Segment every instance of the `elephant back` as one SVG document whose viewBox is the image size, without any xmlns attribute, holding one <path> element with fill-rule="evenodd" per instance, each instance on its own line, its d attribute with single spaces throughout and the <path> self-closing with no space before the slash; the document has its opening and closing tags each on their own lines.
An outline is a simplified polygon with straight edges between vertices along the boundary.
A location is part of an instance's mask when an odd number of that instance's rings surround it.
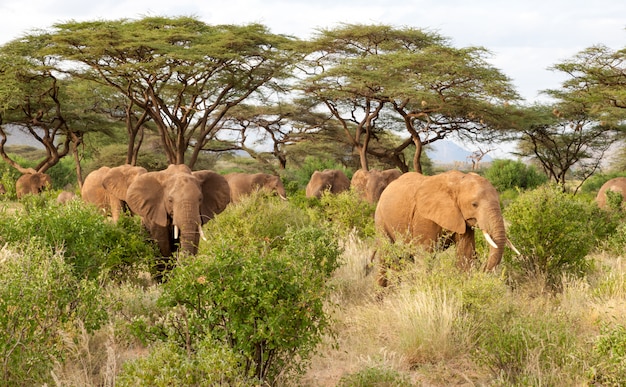
<svg viewBox="0 0 626 387">
<path fill-rule="evenodd" d="M 607 191 L 611 191 L 619 193 L 626 199 L 626 177 L 618 177 L 609 180 L 602 185 L 595 199 L 597 204 L 601 208 L 605 208 L 607 200 Z"/>
</svg>

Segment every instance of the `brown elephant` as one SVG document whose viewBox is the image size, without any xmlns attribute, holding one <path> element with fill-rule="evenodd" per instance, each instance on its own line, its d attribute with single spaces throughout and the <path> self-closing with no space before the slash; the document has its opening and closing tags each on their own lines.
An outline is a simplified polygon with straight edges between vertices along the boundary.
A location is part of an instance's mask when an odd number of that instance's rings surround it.
<svg viewBox="0 0 626 387">
<path fill-rule="evenodd" d="M 315 171 L 312 175 L 306 187 L 306 197 L 310 198 L 315 197 L 320 198 L 324 191 L 328 191 L 333 194 L 336 194 L 348 190 L 350 187 L 350 181 L 343 171 L 338 170 L 327 169 L 323 171 Z"/>
<path fill-rule="evenodd" d="M 618 177 L 609 180 L 603 184 L 597 194 L 595 199 L 597 204 L 600 208 L 605 208 L 607 204 L 607 196 L 606 192 L 610 190 L 611 191 L 621 194 L 623 199 L 626 199 L 626 177 Z"/>
<path fill-rule="evenodd" d="M 265 173 L 256 173 L 252 174 L 246 173 L 229 173 L 224 176 L 228 183 L 230 188 L 231 202 L 235 203 L 241 200 L 242 197 L 250 194 L 255 191 L 262 190 L 270 192 L 274 192 L 283 199 L 286 199 L 286 193 L 281 178 L 278 176 Z"/>
<path fill-rule="evenodd" d="M 456 243 L 457 255 L 457 266 L 466 270 L 473 266 L 475 257 L 474 227 L 481 229 L 490 247 L 488 258 L 484 270 L 493 270 L 500 262 L 506 245 L 517 251 L 506 237 L 504 221 L 502 217 L 498 192 L 488 180 L 474 173 L 467 174 L 457 171 L 449 171 L 433 176 L 426 176 L 413 172 L 406 173 L 395 180 L 383 191 L 377 206 L 375 214 L 375 226 L 393 241 L 401 238 L 406 242 L 414 242 L 431 252 L 436 246 L 437 242 L 451 233 L 445 240 Z"/>
<path fill-rule="evenodd" d="M 379 199 L 384 189 L 393 181 L 402 175 L 401 171 L 395 168 L 380 171 L 378 170 L 370 170 L 358 169 L 353 175 L 351 181 L 351 188 L 357 191 L 363 199 L 371 203 L 376 203 Z"/>
<path fill-rule="evenodd" d="M 137 177 L 148 172 L 145 168 L 128 164 L 114 167 L 104 166 L 88 174 L 81 189 L 81 198 L 87 203 L 91 203 L 103 210 L 105 214 L 110 213 L 114 222 L 118 221 L 121 211 L 126 205 L 126 198 L 128 188 Z"/>
<path fill-rule="evenodd" d="M 64 190 L 59 193 L 57 197 L 56 202 L 59 204 L 65 204 L 71 201 L 76 199 L 77 197 L 75 193 L 71 191 Z"/>
<path fill-rule="evenodd" d="M 129 187 L 127 194 L 127 202 L 131 210 L 142 218 L 142 222 L 158 245 L 161 253 L 165 257 L 169 257 L 178 250 L 191 254 L 196 254 L 202 230 L 202 225 L 224 210 L 230 201 L 230 189 L 228 183 L 224 177 L 215 172 L 206 170 L 193 172 L 185 165 L 171 165 L 163 171 L 150 172 L 139 175 Z"/>
<path fill-rule="evenodd" d="M 51 177 L 47 174 L 39 172 L 33 173 L 27 173 L 20 176 L 16 182 L 16 188 L 17 198 L 20 199 L 28 194 L 38 194 L 45 189 L 49 189 L 52 185 Z"/>
</svg>

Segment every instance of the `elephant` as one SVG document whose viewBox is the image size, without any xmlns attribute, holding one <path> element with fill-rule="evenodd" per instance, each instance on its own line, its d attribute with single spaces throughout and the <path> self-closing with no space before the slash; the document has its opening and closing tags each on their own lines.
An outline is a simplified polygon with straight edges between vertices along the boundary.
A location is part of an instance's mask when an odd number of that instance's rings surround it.
<svg viewBox="0 0 626 387">
<path fill-rule="evenodd" d="M 230 189 L 227 181 L 223 176 L 213 171 L 205 170 L 192 172 L 190 168 L 183 164 L 171 164 L 165 170 L 145 173 L 137 176 L 128 188 L 127 197 L 127 203 L 132 212 L 140 216 L 144 226 L 148 231 L 152 239 L 157 242 L 161 255 L 166 258 L 172 256 L 174 252 L 179 251 L 193 255 L 197 253 L 199 239 L 202 234 L 202 225 L 224 210 L 230 201 Z"/>
<path fill-rule="evenodd" d="M 306 197 L 311 198 L 315 197 L 320 198 L 325 190 L 333 194 L 336 194 L 350 189 L 350 181 L 343 171 L 339 170 L 327 169 L 323 171 L 315 171 L 312 175 L 306 187 Z"/>
<path fill-rule="evenodd" d="M 110 167 L 104 166 L 88 174 L 81 189 L 81 196 L 84 202 L 94 204 L 106 214 L 110 212 L 112 217 L 113 222 L 117 222 L 122 210 L 126 205 L 127 190 L 131 183 L 140 175 L 148 172 L 145 168 L 128 164 L 124 164 L 116 167 Z"/>
<path fill-rule="evenodd" d="M 484 271 L 492 271 L 500 262 L 506 245 L 519 253 L 508 239 L 505 232 L 505 224 L 501 211 L 498 192 L 488 180 L 474 173 L 465 173 L 454 170 L 431 176 L 427 176 L 414 172 L 407 172 L 389 184 L 382 194 L 375 210 L 375 226 L 393 242 L 399 239 L 422 246 L 426 251 L 433 251 L 442 237 L 447 237 L 445 242 L 456 243 L 457 265 L 460 269 L 468 270 L 474 265 L 475 255 L 474 227 L 481 229 L 490 247 L 487 261 L 484 267 Z"/>
<path fill-rule="evenodd" d="M 278 176 L 265 173 L 257 173 L 253 174 L 245 173 L 229 173 L 224 176 L 228 183 L 230 188 L 231 202 L 235 203 L 240 201 L 242 197 L 248 195 L 253 192 L 259 190 L 263 190 L 276 193 L 281 199 L 286 199 L 286 193 L 281 178 Z"/>
<path fill-rule="evenodd" d="M 16 182 L 16 188 L 17 198 L 20 199 L 28 194 L 37 194 L 41 192 L 45 189 L 49 189 L 52 185 L 52 181 L 50 175 L 40 172 L 36 172 L 32 173 L 27 173 L 20 176 Z"/>
<path fill-rule="evenodd" d="M 363 199 L 373 204 L 377 202 L 384 189 L 393 181 L 402 175 L 402 171 L 395 169 L 377 170 L 370 170 L 358 169 L 353 175 L 351 181 L 351 188 L 357 191 Z"/>
<path fill-rule="evenodd" d="M 65 204 L 77 198 L 76 194 L 73 192 L 64 190 L 59 193 L 57 197 L 56 202 L 59 204 Z"/>
<path fill-rule="evenodd" d="M 626 199 L 626 177 L 616 177 L 605 182 L 601 187 L 597 194 L 595 199 L 597 204 L 600 208 L 606 208 L 607 202 L 607 197 L 606 192 L 610 190 L 618 193 L 622 195 L 623 199 Z"/>
</svg>

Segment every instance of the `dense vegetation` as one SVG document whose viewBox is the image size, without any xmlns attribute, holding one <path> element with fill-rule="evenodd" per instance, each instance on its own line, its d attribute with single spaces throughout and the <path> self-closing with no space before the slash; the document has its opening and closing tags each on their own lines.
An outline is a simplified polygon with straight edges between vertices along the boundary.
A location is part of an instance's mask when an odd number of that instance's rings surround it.
<svg viewBox="0 0 626 387">
<path fill-rule="evenodd" d="M 592 199 L 605 180 L 622 174 L 623 160 L 602 166 L 608 147 L 620 143 L 624 120 L 624 50 L 614 52 L 599 45 L 553 67 L 568 76 L 561 89 L 545 91 L 556 100 L 552 105 L 528 106 L 520 101 L 507 76 L 487 63 L 488 51 L 481 47 L 453 48 L 445 37 L 415 28 L 351 25 L 319 31 L 309 42 L 270 33 L 262 24 L 210 26 L 192 17 L 148 17 L 137 20 L 69 22 L 31 33 L 0 48 L 0 137 L 17 130 L 41 142 L 41 150 L 0 145 L 3 214 L 0 226 L 0 385 L 153 386 L 188 385 L 407 385 L 619 385 L 626 377 L 626 266 L 622 256 L 626 243 L 626 226 L 621 197 L 612 197 L 608 210 L 599 210 Z M 343 169 L 349 177 L 358 168 L 391 168 L 436 173 L 442 170 L 422 152 L 433 142 L 452 137 L 471 143 L 517 140 L 520 160 L 499 160 L 476 169 L 498 188 L 510 238 L 522 253 L 518 256 L 508 251 L 495 273 L 457 271 L 453 249 L 426 254 L 401 244 L 391 245 L 378 235 L 373 224 L 374 206 L 359 199 L 354 192 L 308 200 L 302 192 L 313 171 L 328 168 Z M 59 190 L 79 191 L 85 174 L 103 165 L 114 166 L 124 162 L 160 171 L 170 163 L 185 163 L 196 169 L 278 173 L 284 181 L 289 202 L 258 194 L 226 210 L 204 226 L 209 239 L 201 242 L 197 256 L 180 256 L 162 284 L 154 282 L 151 275 L 157 252 L 136 217 L 125 216 L 117 225 L 79 200 L 61 206 L 54 201 Z M 43 171 L 52 176 L 53 186 L 41 195 L 16 200 L 15 182 L 21 173 Z M 375 284 L 380 260 L 372 261 L 374 250 L 382 260 L 398 263 L 386 270 L 391 285 L 383 289 Z M 486 256 L 487 243 L 478 238 L 478 257 Z"/>
<path fill-rule="evenodd" d="M 391 246 L 375 235 L 371 206 L 352 192 L 306 200 L 301 189 L 292 192 L 287 202 L 260 193 L 230 207 L 204 227 L 210 242 L 202 242 L 197 256 L 180 256 L 164 283 L 154 283 L 149 273 L 156 251 L 139 226 L 139 219 L 125 216 L 120 224 L 113 224 L 93 208 L 78 201 L 57 205 L 52 192 L 18 201 L 6 200 L 0 230 L 2 247 L 0 269 L 0 306 L 5 312 L 0 319 L 3 385 L 114 385 L 366 385 L 381 382 L 394 385 L 447 384 L 471 381 L 476 384 L 533 385 L 612 384 L 625 377 L 623 359 L 625 336 L 626 269 L 620 254 L 626 246 L 626 227 L 621 206 L 600 212 L 589 196 L 571 195 L 548 183 L 521 191 L 504 206 L 510 237 L 522 252 L 520 257 L 508 251 L 496 273 L 461 273 L 456 269 L 453 250 L 419 255 L 397 267 L 390 286 L 382 289 L 376 284 L 377 262 L 369 262 L 373 248 L 403 259 L 406 246 Z M 478 255 L 485 257 L 488 246 L 479 239 Z"/>
</svg>

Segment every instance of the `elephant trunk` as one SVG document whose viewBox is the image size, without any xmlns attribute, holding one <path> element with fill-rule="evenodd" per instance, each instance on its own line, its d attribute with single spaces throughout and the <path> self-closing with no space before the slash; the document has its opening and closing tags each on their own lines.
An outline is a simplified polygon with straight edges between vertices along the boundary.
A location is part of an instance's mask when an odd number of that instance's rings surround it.
<svg viewBox="0 0 626 387">
<path fill-rule="evenodd" d="M 499 205 L 493 210 L 486 227 L 481 227 L 489 244 L 489 252 L 487 262 L 485 267 L 485 271 L 489 271 L 495 268 L 501 261 L 507 241 L 505 230 L 504 221 L 502 217 Z"/>
<path fill-rule="evenodd" d="M 199 228 L 201 224 L 200 219 L 200 213 L 198 208 L 189 202 L 186 201 L 181 203 L 180 211 L 174 211 L 175 214 L 173 221 L 174 226 L 179 228 L 180 232 L 180 249 L 188 254 L 195 255 L 197 252 L 200 237 Z M 176 215 L 180 215 L 179 219 Z"/>
</svg>

